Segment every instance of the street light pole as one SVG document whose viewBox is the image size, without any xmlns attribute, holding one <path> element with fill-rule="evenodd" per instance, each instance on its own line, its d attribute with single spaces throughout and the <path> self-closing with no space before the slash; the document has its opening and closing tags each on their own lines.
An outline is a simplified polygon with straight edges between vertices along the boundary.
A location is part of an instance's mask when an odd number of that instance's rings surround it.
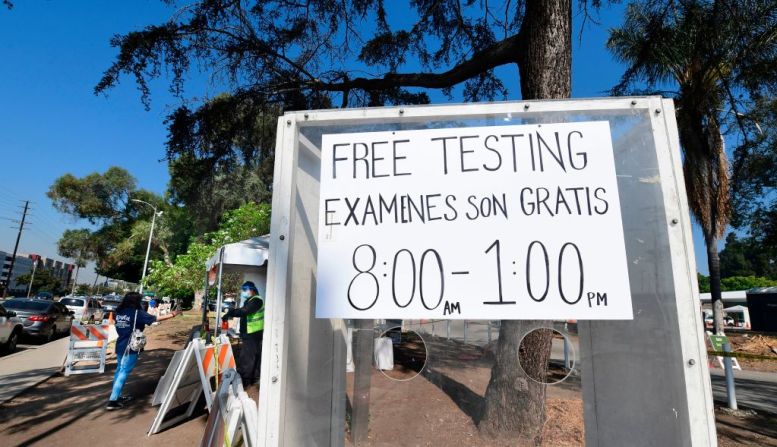
<svg viewBox="0 0 777 447">
<path fill-rule="evenodd" d="M 144 283 L 145 275 L 146 277 L 147 266 L 149 258 L 155 224 L 155 220 L 157 216 L 162 214 L 162 212 L 157 212 L 157 208 L 151 204 L 147 202 L 137 199 L 132 199 L 132 201 L 145 204 L 149 206 L 153 209 L 152 223 L 150 231 L 146 254 L 143 268 L 142 272 L 142 276 L 140 284 L 140 288 L 139 293 L 143 294 Z"/>
<path fill-rule="evenodd" d="M 36 271 L 38 262 L 38 258 L 35 254 L 33 260 L 34 261 L 32 273 L 29 286 L 28 289 L 27 298 L 30 298 L 31 293 L 31 289 L 32 289 Z"/>
</svg>

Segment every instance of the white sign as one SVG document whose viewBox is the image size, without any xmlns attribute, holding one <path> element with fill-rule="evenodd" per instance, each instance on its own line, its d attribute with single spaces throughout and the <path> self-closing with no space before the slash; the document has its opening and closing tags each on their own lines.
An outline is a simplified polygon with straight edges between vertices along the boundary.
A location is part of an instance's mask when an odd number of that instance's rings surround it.
<svg viewBox="0 0 777 447">
<path fill-rule="evenodd" d="M 316 316 L 320 318 L 352 318 L 549 319 L 633 319 L 620 206 L 609 122 L 595 122 L 377 132 L 323 135 L 321 161 Z"/>
</svg>

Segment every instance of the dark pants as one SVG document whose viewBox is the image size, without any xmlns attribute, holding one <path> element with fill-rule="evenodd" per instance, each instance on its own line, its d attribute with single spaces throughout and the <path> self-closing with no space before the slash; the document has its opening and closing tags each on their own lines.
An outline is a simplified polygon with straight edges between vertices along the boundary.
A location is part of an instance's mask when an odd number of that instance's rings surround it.
<svg viewBox="0 0 777 447">
<path fill-rule="evenodd" d="M 237 364 L 237 371 L 241 378 L 244 388 L 259 381 L 260 376 L 262 348 L 263 335 L 263 331 L 251 334 L 246 334 L 241 337 L 241 343 L 240 352 Z"/>
</svg>

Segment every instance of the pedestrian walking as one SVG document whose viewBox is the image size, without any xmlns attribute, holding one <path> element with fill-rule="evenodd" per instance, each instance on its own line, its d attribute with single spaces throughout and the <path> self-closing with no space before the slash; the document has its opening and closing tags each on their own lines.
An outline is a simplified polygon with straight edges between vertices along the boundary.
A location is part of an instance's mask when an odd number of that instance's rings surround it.
<svg viewBox="0 0 777 447">
<path fill-rule="evenodd" d="M 241 377 L 244 388 L 257 383 L 260 377 L 261 362 L 264 322 L 265 300 L 259 294 L 254 282 L 248 281 L 241 286 L 241 298 L 245 301 L 241 307 L 228 310 L 221 319 L 225 322 L 231 318 L 240 318 L 240 331 L 241 343 L 239 356 L 237 364 L 237 372 Z"/>
<path fill-rule="evenodd" d="M 179 313 L 173 312 L 160 318 L 143 311 L 141 304 L 143 298 L 141 294 L 135 292 L 131 292 L 126 294 L 116 310 L 115 327 L 118 334 L 116 345 L 117 365 L 110 397 L 106 409 L 114 410 L 123 408 L 123 404 L 131 400 L 131 396 L 120 394 L 129 375 L 134 368 L 145 343 L 145 337 L 142 333 L 146 326 L 158 321 L 163 321 L 174 317 Z"/>
</svg>

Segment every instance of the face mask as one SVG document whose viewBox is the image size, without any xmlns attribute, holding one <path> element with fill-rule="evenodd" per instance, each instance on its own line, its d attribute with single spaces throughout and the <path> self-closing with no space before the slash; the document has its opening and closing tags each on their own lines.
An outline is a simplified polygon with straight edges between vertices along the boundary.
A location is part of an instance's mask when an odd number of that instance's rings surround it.
<svg viewBox="0 0 777 447">
<path fill-rule="evenodd" d="M 251 291 L 241 291 L 240 295 L 242 299 L 243 298 L 246 299 L 251 297 Z"/>
</svg>

